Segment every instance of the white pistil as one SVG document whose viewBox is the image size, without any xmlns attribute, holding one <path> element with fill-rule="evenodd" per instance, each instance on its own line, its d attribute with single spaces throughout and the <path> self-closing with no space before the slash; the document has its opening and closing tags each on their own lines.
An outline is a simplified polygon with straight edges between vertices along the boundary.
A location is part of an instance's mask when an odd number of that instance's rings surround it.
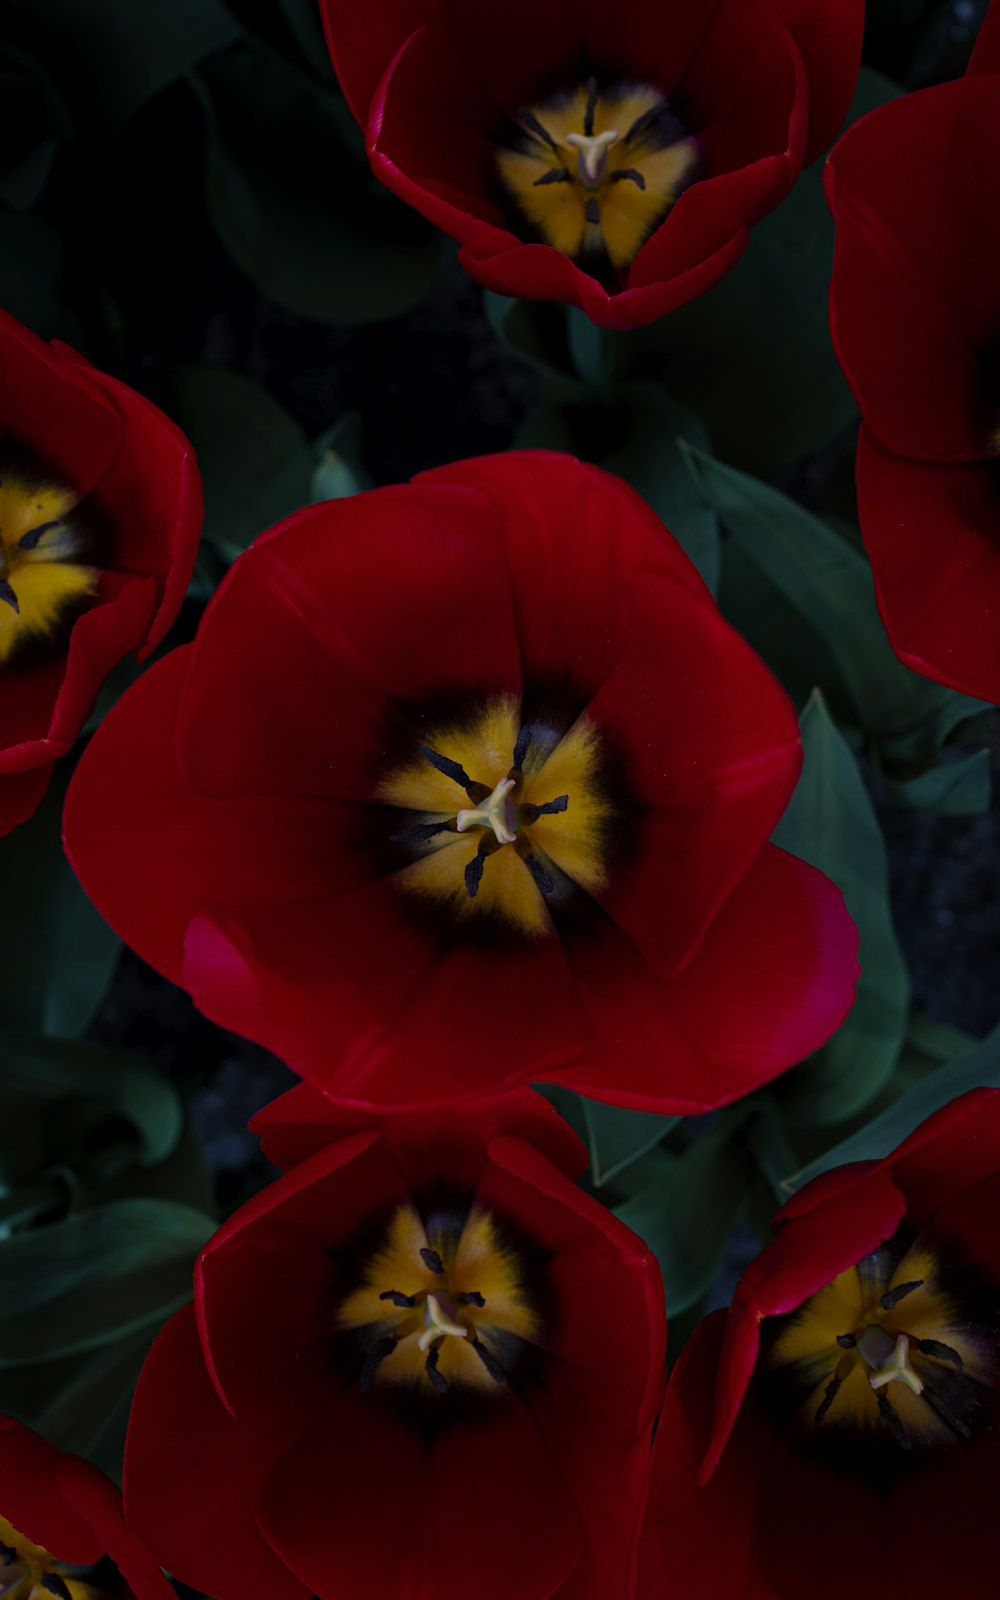
<svg viewBox="0 0 1000 1600">
<path fill-rule="evenodd" d="M 876 1391 L 898 1380 L 906 1384 L 914 1394 L 920 1395 L 924 1387 L 923 1381 L 911 1366 L 909 1360 L 909 1337 L 905 1334 L 899 1334 L 890 1352 L 870 1375 L 869 1380 L 872 1389 Z M 869 1359 L 862 1340 L 859 1345 L 865 1358 Z"/>
<path fill-rule="evenodd" d="M 464 1339 L 468 1337 L 468 1329 L 452 1319 L 444 1309 L 438 1297 L 431 1292 L 426 1299 L 426 1308 L 427 1326 L 418 1338 L 418 1348 L 425 1353 L 434 1342 L 448 1335 Z"/>
<path fill-rule="evenodd" d="M 491 828 L 499 844 L 510 844 L 516 840 L 518 822 L 516 809 L 513 802 L 508 798 L 516 783 L 515 779 L 503 778 L 497 784 L 485 803 L 481 807 L 459 810 L 455 825 L 460 833 L 475 827 Z"/>
<path fill-rule="evenodd" d="M 596 188 L 604 179 L 606 170 L 608 149 L 620 138 L 617 130 L 608 130 L 596 135 L 591 135 L 572 133 L 566 135 L 566 143 L 577 150 L 578 174 L 582 183 L 587 187 Z"/>
</svg>

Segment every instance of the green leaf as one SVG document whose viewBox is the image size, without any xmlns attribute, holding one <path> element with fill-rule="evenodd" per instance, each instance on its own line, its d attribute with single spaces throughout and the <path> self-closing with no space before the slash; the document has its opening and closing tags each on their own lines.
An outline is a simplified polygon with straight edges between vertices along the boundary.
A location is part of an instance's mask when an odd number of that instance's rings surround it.
<svg viewBox="0 0 1000 1600">
<path fill-rule="evenodd" d="M 801 718 L 804 763 L 802 776 L 791 801 L 773 836 L 775 843 L 823 871 L 840 888 L 860 934 L 861 975 L 854 1006 L 839 1031 L 819 1053 L 797 1069 L 787 1084 L 800 1120 L 819 1123 L 847 1120 L 877 1096 L 893 1071 L 906 1029 L 909 997 L 907 973 L 891 921 L 887 861 L 881 832 L 854 757 L 830 718 L 820 693 L 813 694 Z"/>
<path fill-rule="evenodd" d="M 317 440 L 314 446 L 319 458 L 311 479 L 311 499 L 316 502 L 350 496 L 371 487 L 372 483 L 363 463 L 363 420 L 360 412 L 349 411 Z"/>
<path fill-rule="evenodd" d="M 34 817 L 0 841 L 0 1027 L 76 1038 L 85 1031 L 101 1006 L 119 957 L 122 943 L 87 899 L 61 849 L 60 816 L 67 777 L 59 771 Z"/>
<path fill-rule="evenodd" d="M 681 1118 L 628 1110 L 582 1098 L 583 1116 L 590 1156 L 592 1182 L 596 1188 L 606 1185 L 653 1148 L 680 1122 Z"/>
<path fill-rule="evenodd" d="M 153 1324 L 128 1337 L 114 1341 L 80 1357 L 70 1358 L 71 1371 L 55 1380 L 54 1369 L 59 1363 L 46 1363 L 35 1370 L 41 1374 L 44 1400 L 26 1411 L 15 1402 L 13 1410 L 55 1447 L 81 1455 L 119 1483 L 121 1479 L 123 1452 L 132 1399 L 140 1371 L 158 1329 Z M 24 1368 L 13 1368 L 1 1373 L 0 1403 L 6 1411 L 12 1407 L 6 1395 L 23 1391 Z"/>
<path fill-rule="evenodd" d="M 68 93 L 72 87 L 80 114 L 99 112 L 116 129 L 122 128 L 147 100 L 207 58 L 233 44 L 239 37 L 238 27 L 217 0 L 170 0 L 170 4 L 138 5 L 133 0 L 29 0 L 32 23 L 43 33 L 47 46 L 47 64 Z"/>
<path fill-rule="evenodd" d="M 713 459 L 682 440 L 681 445 L 699 490 L 740 549 L 742 560 L 752 562 L 780 597 L 778 616 L 789 607 L 803 620 L 804 629 L 795 637 L 792 690 L 811 677 L 840 715 L 841 709 L 876 742 L 883 772 L 912 780 L 921 769 L 937 763 L 946 741 L 966 728 L 984 710 L 982 704 L 912 673 L 895 655 L 878 613 L 871 570 L 863 554 L 831 527 L 773 488 Z M 755 613 L 744 607 L 739 618 L 752 643 L 763 651 L 768 636 L 780 638 L 781 628 L 768 623 L 766 602 L 759 607 L 764 620 L 761 639 L 756 636 Z M 807 642 L 818 639 L 821 647 L 810 661 Z M 781 672 L 782 660 L 772 663 Z"/>
<path fill-rule="evenodd" d="M 903 1095 L 865 1126 L 786 1179 L 785 1186 L 788 1191 L 798 1190 L 813 1178 L 833 1167 L 849 1162 L 878 1159 L 887 1155 L 903 1141 L 926 1119 L 959 1096 L 974 1088 L 1000 1088 L 1000 1028 L 999 1024 L 985 1039 L 919 1080 Z"/>
<path fill-rule="evenodd" d="M 191 365 L 177 368 L 172 375 L 172 415 L 196 448 L 205 488 L 205 537 L 225 562 L 231 562 L 267 527 L 309 502 L 314 453 L 298 423 L 266 391 L 241 374 L 222 368 Z"/>
<path fill-rule="evenodd" d="M 137 1159 L 146 1164 L 162 1162 L 176 1147 L 183 1126 L 180 1103 L 171 1082 L 132 1052 L 96 1044 L 0 1032 L 0 1114 L 5 1132 L 0 1155 L 0 1182 L 8 1184 L 21 1181 L 50 1164 L 82 1149 L 94 1133 L 114 1117 L 129 1124 L 137 1135 Z"/>
<path fill-rule="evenodd" d="M 728 1238 L 746 1203 L 748 1164 L 747 1148 L 738 1136 L 747 1111 L 741 1105 L 718 1114 L 708 1128 L 696 1136 L 690 1146 L 644 1191 L 614 1209 L 617 1217 L 641 1237 L 661 1262 L 669 1314 L 677 1315 L 699 1302 L 709 1289 L 722 1261 Z"/>
<path fill-rule="evenodd" d="M 633 365 L 645 359 L 652 343 L 662 350 L 665 362 L 664 382 L 680 401 L 700 415 L 719 454 L 741 466 L 767 474 L 821 448 L 852 422 L 857 410 L 833 351 L 828 323 L 828 293 L 835 233 L 822 188 L 822 160 L 801 175 L 787 199 L 752 229 L 745 254 L 714 288 L 669 316 L 657 328 L 626 335 L 622 345 Z M 888 80 L 863 68 L 848 122 L 899 92 Z"/>
<path fill-rule="evenodd" d="M 265 47 L 248 43 L 219 62 L 196 85 L 207 124 L 206 200 L 212 223 L 234 261 L 264 295 L 296 315 L 335 325 L 358 325 L 402 315 L 424 297 L 436 279 L 440 261 L 440 236 L 357 167 L 343 140 L 337 92 Z"/>
<path fill-rule="evenodd" d="M 214 1230 L 214 1222 L 202 1213 L 167 1201 L 125 1199 L 69 1215 L 62 1221 L 0 1239 L 0 1368 L 53 1359 L 93 1349 L 158 1325 L 189 1300 L 194 1259 Z"/>
</svg>

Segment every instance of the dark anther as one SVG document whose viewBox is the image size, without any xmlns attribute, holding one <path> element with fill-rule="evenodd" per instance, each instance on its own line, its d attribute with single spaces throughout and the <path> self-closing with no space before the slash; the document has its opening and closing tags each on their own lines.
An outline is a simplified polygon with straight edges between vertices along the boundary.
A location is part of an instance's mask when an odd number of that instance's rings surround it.
<svg viewBox="0 0 1000 1600">
<path fill-rule="evenodd" d="M 959 1373 L 963 1371 L 963 1363 L 961 1355 L 951 1347 L 939 1341 L 927 1338 L 914 1341 L 916 1348 L 924 1354 L 952 1363 Z"/>
<path fill-rule="evenodd" d="M 482 878 L 486 858 L 481 849 L 467 864 L 464 873 L 464 880 L 469 898 L 475 898 Z"/>
<path fill-rule="evenodd" d="M 856 1347 L 856 1340 L 852 1332 L 847 1334 L 837 1336 L 836 1342 L 841 1348 L 850 1349 Z"/>
<path fill-rule="evenodd" d="M 894 1309 L 897 1304 L 914 1290 L 922 1286 L 924 1280 L 914 1280 L 898 1286 L 884 1293 L 880 1298 L 880 1306 L 887 1311 Z"/>
<path fill-rule="evenodd" d="M 530 724 L 524 726 L 520 729 L 514 749 L 512 766 L 515 771 L 523 768 L 524 761 L 533 738 L 533 730 Z"/>
<path fill-rule="evenodd" d="M 517 114 L 519 121 L 531 132 L 554 151 L 558 150 L 557 142 L 533 112 L 529 108 L 519 107 Z"/>
<path fill-rule="evenodd" d="M 449 1386 L 446 1377 L 438 1370 L 439 1350 L 436 1345 L 428 1352 L 425 1363 L 425 1370 L 430 1383 L 440 1392 L 446 1392 Z"/>
<path fill-rule="evenodd" d="M 483 1364 L 491 1378 L 498 1383 L 504 1382 L 506 1375 L 501 1365 L 481 1341 L 473 1339 L 472 1347 Z"/>
<path fill-rule="evenodd" d="M 445 1270 L 439 1253 L 435 1250 L 424 1246 L 419 1252 L 422 1259 L 429 1270 L 438 1275 L 443 1275 Z"/>
<path fill-rule="evenodd" d="M 643 174 L 634 168 L 617 169 L 609 175 L 612 182 L 628 180 L 636 184 L 639 189 L 645 191 L 646 183 Z"/>
<path fill-rule="evenodd" d="M 19 549 L 30 552 L 36 548 L 43 534 L 52 528 L 59 526 L 59 519 L 48 521 L 26 532 L 19 540 Z"/>
<path fill-rule="evenodd" d="M 652 106 L 635 120 L 625 135 L 623 143 L 628 144 L 643 143 L 649 135 L 655 139 L 655 148 L 663 148 L 686 137 L 687 132 L 680 120 L 671 113 L 666 101 L 660 101 Z"/>
<path fill-rule="evenodd" d="M 384 1359 L 390 1355 L 395 1348 L 396 1340 L 393 1336 L 388 1335 L 381 1338 L 369 1349 L 362 1372 L 360 1388 L 362 1392 L 367 1392 L 372 1382 L 378 1367 Z"/>
<path fill-rule="evenodd" d="M 564 813 L 568 808 L 568 795 L 563 795 L 540 805 L 532 805 L 524 808 L 524 821 L 529 822 L 534 822 L 538 816 Z"/>
<path fill-rule="evenodd" d="M 814 1425 L 818 1426 L 822 1423 L 829 1411 L 841 1387 L 841 1380 L 834 1376 L 828 1384 L 824 1393 L 824 1397 L 815 1415 Z"/>
<path fill-rule="evenodd" d="M 396 835 L 391 836 L 392 842 L 407 844 L 416 844 L 425 842 L 444 831 L 457 832 L 457 822 L 454 817 L 436 822 L 417 824 Z"/>
<path fill-rule="evenodd" d="M 540 891 L 544 894 L 551 894 L 554 890 L 555 885 L 553 880 L 534 855 L 528 852 L 521 857 Z"/>
<path fill-rule="evenodd" d="M 570 181 L 570 174 L 567 168 L 551 168 L 534 181 L 533 186 L 541 186 Z"/>
<path fill-rule="evenodd" d="M 593 136 L 595 116 L 598 98 L 598 88 L 596 78 L 592 76 L 587 81 L 587 100 L 584 115 L 584 134 L 588 137 Z"/>
<path fill-rule="evenodd" d="M 471 1305 L 481 1308 L 485 1306 L 485 1299 L 479 1291 L 461 1292 L 457 1297 L 459 1303 Z"/>
<path fill-rule="evenodd" d="M 7 1566 L 17 1559 L 17 1550 L 14 1548 L 0 1541 L 0 1564 Z M 3 480 L 0 480 L 1 485 Z"/>
<path fill-rule="evenodd" d="M 415 1298 L 399 1291 L 387 1290 L 379 1294 L 380 1301 L 391 1301 L 394 1306 L 401 1308 L 413 1308 L 416 1304 Z"/>
<path fill-rule="evenodd" d="M 884 1393 L 879 1392 L 876 1397 L 879 1414 L 885 1422 L 894 1440 L 899 1447 L 907 1451 L 912 1448 L 912 1444 L 906 1433 L 901 1420 Z"/>
<path fill-rule="evenodd" d="M 587 223 L 596 224 L 600 224 L 600 213 L 597 201 L 593 198 L 589 198 L 585 208 L 585 215 Z"/>
<path fill-rule="evenodd" d="M 40 1576 L 40 1586 L 61 1600 L 72 1600 L 71 1593 L 63 1579 L 57 1574 L 49 1572 Z"/>
<path fill-rule="evenodd" d="M 649 131 L 659 119 L 663 108 L 663 101 L 650 107 L 635 120 L 624 136 L 623 143 L 631 143 Z"/>
<path fill-rule="evenodd" d="M 460 764 L 420 743 L 418 748 L 422 756 L 437 770 L 458 784 L 467 791 L 473 786 L 473 781 Z"/>
<path fill-rule="evenodd" d="M 966 1439 L 970 1437 L 970 1430 L 966 1424 L 958 1418 L 941 1396 L 932 1391 L 930 1387 L 926 1386 L 923 1391 L 923 1398 L 932 1406 L 951 1429 L 961 1437 Z"/>
<path fill-rule="evenodd" d="M 19 603 L 15 592 L 9 583 L 6 579 L 0 578 L 0 599 L 12 607 L 15 613 L 19 613 Z"/>
</svg>

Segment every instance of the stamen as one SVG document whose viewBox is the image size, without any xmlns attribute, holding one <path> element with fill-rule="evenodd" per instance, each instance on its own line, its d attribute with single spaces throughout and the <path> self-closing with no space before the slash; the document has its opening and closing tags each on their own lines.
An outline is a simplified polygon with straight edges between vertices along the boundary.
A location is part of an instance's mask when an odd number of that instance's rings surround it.
<svg viewBox="0 0 1000 1600">
<path fill-rule="evenodd" d="M 913 1280 L 885 1292 L 880 1298 L 880 1306 L 887 1311 L 894 1309 L 899 1302 L 913 1291 L 923 1285 L 924 1280 Z"/>
<path fill-rule="evenodd" d="M 425 842 L 444 831 L 457 832 L 456 819 L 452 817 L 437 822 L 417 824 L 401 833 L 390 836 L 392 842 L 405 843 L 416 843 Z"/>
<path fill-rule="evenodd" d="M 587 99 L 584 116 L 584 135 L 593 136 L 594 121 L 598 98 L 598 88 L 596 78 L 592 75 L 587 82 Z"/>
<path fill-rule="evenodd" d="M 639 189 L 644 191 L 646 187 L 645 176 L 635 168 L 625 168 L 616 170 L 610 174 L 610 181 L 615 182 L 628 180 L 636 184 Z"/>
<path fill-rule="evenodd" d="M 419 1252 L 421 1258 L 428 1269 L 438 1275 L 443 1275 L 445 1270 L 439 1253 L 434 1249 L 427 1247 L 422 1247 Z"/>
<path fill-rule="evenodd" d="M 456 762 L 423 744 L 418 742 L 418 749 L 425 759 L 437 770 L 463 788 L 473 798 L 477 800 L 485 793 L 485 786 L 475 783 L 464 770 L 460 763 Z"/>
<path fill-rule="evenodd" d="M 380 1301 L 391 1301 L 394 1306 L 401 1308 L 414 1308 L 417 1302 L 414 1297 L 396 1290 L 387 1290 L 379 1294 Z"/>
<path fill-rule="evenodd" d="M 527 805 L 522 808 L 522 819 L 527 823 L 533 823 L 540 815 L 557 814 L 565 812 L 568 808 L 568 795 L 563 795 L 540 805 L 535 804 Z"/>
<path fill-rule="evenodd" d="M 622 142 L 628 144 L 637 139 L 640 135 L 645 134 L 658 119 L 664 106 L 664 102 L 658 102 L 637 117 L 624 135 Z"/>
<path fill-rule="evenodd" d="M 48 521 L 25 533 L 18 542 L 19 549 L 30 552 L 36 548 L 41 538 L 48 530 L 59 526 L 61 522 L 57 519 Z"/>
<path fill-rule="evenodd" d="M 532 133 L 554 151 L 558 151 L 558 145 L 555 139 L 544 126 L 534 112 L 525 107 L 519 107 L 517 113 L 518 120 Z"/>
<path fill-rule="evenodd" d="M 65 1582 L 57 1573 L 48 1572 L 40 1576 L 40 1586 L 61 1600 L 72 1600 L 71 1592 Z"/>
<path fill-rule="evenodd" d="M 397 1342 L 394 1336 L 388 1335 L 379 1339 L 369 1350 L 363 1367 L 360 1385 L 362 1393 L 366 1392 L 370 1387 L 379 1366 L 384 1359 L 390 1355 L 395 1348 Z"/>
<path fill-rule="evenodd" d="M 471 1305 L 481 1308 L 485 1306 L 485 1300 L 482 1294 L 478 1291 L 462 1292 L 457 1297 L 460 1303 Z"/>
<path fill-rule="evenodd" d="M 916 1347 L 922 1353 L 953 1364 L 959 1373 L 963 1371 L 963 1361 L 961 1355 L 951 1347 L 934 1339 L 927 1338 L 913 1341 Z"/>
<path fill-rule="evenodd" d="M 472 1342 L 472 1347 L 486 1369 L 490 1377 L 497 1383 L 504 1383 L 506 1376 L 504 1370 L 498 1361 L 480 1340 L 476 1339 Z"/>
<path fill-rule="evenodd" d="M 20 609 L 18 600 L 14 590 L 6 579 L 0 577 L 0 600 L 11 606 L 15 613 L 19 614 Z"/>
<path fill-rule="evenodd" d="M 827 1385 L 822 1402 L 818 1408 L 814 1418 L 814 1425 L 818 1426 L 822 1423 L 829 1411 L 842 1385 L 841 1380 L 835 1376 Z"/>
<path fill-rule="evenodd" d="M 537 187 L 555 183 L 568 182 L 572 179 L 569 170 L 565 167 L 551 169 L 535 180 L 533 186 Z"/>
<path fill-rule="evenodd" d="M 425 1370 L 430 1383 L 440 1392 L 447 1392 L 449 1387 L 448 1381 L 438 1369 L 439 1353 L 439 1347 L 435 1346 L 428 1352 L 425 1363 Z"/>
<path fill-rule="evenodd" d="M 521 770 L 533 737 L 533 727 L 528 723 L 520 729 L 514 749 L 512 766 L 512 770 Z"/>
<path fill-rule="evenodd" d="M 836 1342 L 841 1348 L 848 1349 L 856 1348 L 857 1341 L 853 1333 L 846 1334 L 837 1336 Z"/>
<path fill-rule="evenodd" d="M 591 224 L 600 224 L 600 212 L 596 201 L 592 198 L 587 201 L 585 209 L 585 217 L 587 222 Z"/>
<path fill-rule="evenodd" d="M 895 1442 L 903 1449 L 908 1451 L 912 1448 L 912 1444 L 906 1433 L 901 1420 L 884 1394 L 877 1394 L 877 1404 L 879 1413 L 885 1422 Z"/>
<path fill-rule="evenodd" d="M 490 834 L 484 833 L 480 840 L 477 853 L 466 866 L 464 874 L 466 889 L 470 898 L 475 898 L 482 879 L 486 859 L 500 847 L 499 841 Z"/>
</svg>

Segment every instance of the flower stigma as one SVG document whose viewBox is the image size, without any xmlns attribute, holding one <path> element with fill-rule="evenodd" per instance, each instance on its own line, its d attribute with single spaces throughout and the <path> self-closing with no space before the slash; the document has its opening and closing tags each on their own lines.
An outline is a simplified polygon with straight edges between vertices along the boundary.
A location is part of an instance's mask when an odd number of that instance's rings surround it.
<svg viewBox="0 0 1000 1600">
<path fill-rule="evenodd" d="M 30 640 L 51 640 L 70 606 L 90 597 L 97 588 L 98 572 L 79 561 L 80 535 L 66 520 L 77 505 L 76 494 L 62 486 L 35 482 L 8 470 L 0 478 L 0 669 Z"/>
<path fill-rule="evenodd" d="M 518 1252 L 502 1237 L 494 1216 L 477 1205 L 463 1218 L 438 1213 L 425 1223 L 413 1205 L 398 1208 L 377 1250 L 364 1261 L 360 1284 L 346 1295 L 337 1312 L 337 1328 L 357 1333 L 363 1352 L 359 1382 L 363 1393 L 375 1386 L 403 1385 L 428 1395 L 445 1395 L 452 1389 L 496 1393 L 501 1389 L 524 1343 L 537 1335 L 538 1321 L 524 1278 L 524 1266 Z"/>
<path fill-rule="evenodd" d="M 670 110 L 664 97 L 651 85 L 621 83 L 602 90 L 593 76 L 585 84 L 536 106 L 518 110 L 516 148 L 500 148 L 496 166 L 505 189 L 523 217 L 546 242 L 573 258 L 605 254 L 615 272 L 624 271 L 697 173 L 698 145 Z"/>
</svg>

